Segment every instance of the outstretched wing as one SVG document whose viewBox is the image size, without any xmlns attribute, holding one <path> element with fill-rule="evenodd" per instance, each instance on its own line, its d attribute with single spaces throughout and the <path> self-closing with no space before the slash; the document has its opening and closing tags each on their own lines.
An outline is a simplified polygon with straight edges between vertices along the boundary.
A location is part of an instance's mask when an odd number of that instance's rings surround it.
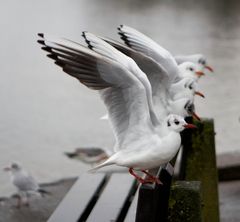
<svg viewBox="0 0 240 222">
<path fill-rule="evenodd" d="M 156 116 L 153 105 L 152 98 L 152 88 L 150 83 L 149 80 L 146 75 L 138 66 L 134 60 L 130 57 L 124 54 L 115 48 L 105 41 L 93 34 L 88 32 L 83 32 L 83 37 L 85 38 L 86 42 L 88 45 L 88 47 L 104 56 L 107 56 L 119 63 L 128 69 L 143 85 L 145 87 L 150 114 L 151 119 L 153 124 L 156 126 L 159 124 L 158 118 Z"/>
<path fill-rule="evenodd" d="M 100 91 L 101 96 L 107 108 L 110 120 L 117 142 L 117 146 L 121 146 L 125 136 L 137 130 L 141 134 L 147 133 L 150 129 L 149 124 L 151 124 L 145 89 L 139 80 L 130 72 L 124 67 L 115 61 L 103 56 L 77 43 L 64 39 L 49 38 L 42 34 L 38 35 L 43 38 L 37 42 L 44 45 L 43 50 L 49 52 L 48 57 L 54 59 L 56 64 L 62 67 L 63 71 L 76 78 L 82 83 L 88 87 Z"/>
<path fill-rule="evenodd" d="M 177 64 L 174 58 L 170 53 L 170 52 L 165 49 L 158 44 L 150 38 L 138 31 L 132 28 L 125 25 L 122 25 L 118 27 L 120 38 L 125 42 L 125 44 L 134 49 L 152 58 L 157 62 L 162 65 L 169 75 L 169 83 L 175 82 L 178 78 L 179 77 Z"/>
<path fill-rule="evenodd" d="M 157 62 L 152 58 L 123 44 L 111 39 L 109 39 L 105 37 L 101 37 L 102 39 L 120 51 L 134 60 L 142 71 L 146 74 L 151 85 L 152 90 L 152 94 L 154 106 L 154 110 L 158 118 L 158 120 L 159 120 L 163 119 L 161 117 L 166 115 L 166 97 L 169 78 L 167 71 Z"/>
</svg>

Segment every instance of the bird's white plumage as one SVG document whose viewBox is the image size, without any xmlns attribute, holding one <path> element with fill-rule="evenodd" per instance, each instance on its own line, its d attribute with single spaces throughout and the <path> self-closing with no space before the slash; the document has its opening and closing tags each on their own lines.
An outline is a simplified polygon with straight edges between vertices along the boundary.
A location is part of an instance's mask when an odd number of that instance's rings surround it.
<svg viewBox="0 0 240 222">
<path fill-rule="evenodd" d="M 158 126 L 155 126 L 150 116 L 150 106 L 152 97 L 148 97 L 148 91 L 151 87 L 144 73 L 134 64 L 131 66 L 125 66 L 124 63 L 125 56 L 115 56 L 115 50 L 105 43 L 92 34 L 84 33 L 84 36 L 90 48 L 99 52 L 89 53 L 87 49 L 80 45 L 76 46 L 72 43 L 68 45 L 68 40 L 64 40 L 64 44 L 52 41 L 50 45 L 48 40 L 44 38 L 40 43 L 46 46 L 45 50 L 50 52 L 50 57 L 55 60 L 57 65 L 61 66 L 65 72 L 75 77 L 85 85 L 91 88 L 100 90 L 101 97 L 106 105 L 116 138 L 116 142 L 117 152 L 110 157 L 107 161 L 97 167 L 98 168 L 112 164 L 140 169 L 149 169 L 160 165 L 169 161 L 176 153 L 180 146 L 180 137 L 179 132 L 184 129 L 186 123 L 182 117 L 174 115 L 168 116 L 166 121 L 161 123 L 166 125 L 165 137 L 161 137 L 158 133 Z"/>
<path fill-rule="evenodd" d="M 174 58 L 169 51 L 164 48 L 158 44 L 150 38 L 135 29 L 132 28 L 125 25 L 123 25 L 119 27 L 119 33 L 124 38 L 122 38 L 125 42 L 127 44 L 134 49 L 143 53 L 148 56 L 152 58 L 157 62 L 162 65 L 164 69 L 168 72 L 169 76 L 169 84 L 176 81 L 177 80 L 179 75 L 178 73 L 178 69 L 177 64 Z"/>
</svg>

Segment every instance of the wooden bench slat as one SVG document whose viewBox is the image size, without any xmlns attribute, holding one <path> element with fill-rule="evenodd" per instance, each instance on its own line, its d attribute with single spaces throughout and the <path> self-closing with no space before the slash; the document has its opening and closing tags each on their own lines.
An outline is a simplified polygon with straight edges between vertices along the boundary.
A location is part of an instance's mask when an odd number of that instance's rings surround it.
<svg viewBox="0 0 240 222">
<path fill-rule="evenodd" d="M 105 174 L 83 174 L 75 183 L 65 197 L 51 216 L 48 220 L 48 222 L 58 222 L 63 221 L 70 222 L 74 222 L 78 221 L 79 218 L 86 208 L 87 205 L 95 193 L 98 188 L 104 180 L 105 176 Z"/>
<path fill-rule="evenodd" d="M 135 181 L 133 177 L 128 174 L 114 173 L 110 178 L 107 184 L 98 200 L 87 221 L 88 222 L 104 221 L 105 222 L 111 221 L 115 221 L 120 213 L 122 208 Z"/>
<path fill-rule="evenodd" d="M 139 188 L 138 188 L 135 195 L 134 196 L 130 207 L 127 214 L 125 219 L 124 222 L 134 222 L 136 219 L 137 203 L 138 202 Z"/>
</svg>

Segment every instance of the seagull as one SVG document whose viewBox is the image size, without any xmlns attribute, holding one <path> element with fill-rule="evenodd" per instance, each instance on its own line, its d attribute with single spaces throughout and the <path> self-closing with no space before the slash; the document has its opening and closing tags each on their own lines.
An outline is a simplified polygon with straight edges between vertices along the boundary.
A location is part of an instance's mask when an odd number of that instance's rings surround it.
<svg viewBox="0 0 240 222">
<path fill-rule="evenodd" d="M 204 71 L 206 69 L 210 71 L 211 72 L 213 72 L 214 71 L 212 67 L 207 64 L 207 60 L 205 56 L 201 54 L 194 54 L 190 55 L 179 55 L 174 57 L 177 63 L 180 64 L 184 62 L 188 62 L 187 61 L 195 63 L 197 66 L 199 71 Z"/>
<path fill-rule="evenodd" d="M 39 187 L 39 186 L 36 180 L 26 171 L 25 171 L 19 163 L 14 162 L 9 166 L 4 168 L 4 171 L 10 172 L 11 181 L 18 191 L 18 195 L 14 195 L 16 196 L 18 200 L 17 207 L 19 208 L 24 204 L 29 207 L 29 203 L 28 199 L 29 195 L 34 194 L 40 195 L 43 196 L 46 194 L 50 194 L 49 192 Z"/>
<path fill-rule="evenodd" d="M 90 147 L 86 148 L 77 148 L 75 151 L 71 152 L 65 152 L 65 155 L 69 157 L 70 158 L 82 161 L 82 162 L 93 165 L 94 164 L 98 164 L 109 158 L 109 157 L 112 153 L 112 152 L 105 150 L 101 148 L 95 147 Z"/>
<path fill-rule="evenodd" d="M 103 37 L 99 37 L 113 46 L 120 51 L 134 60 L 140 68 L 147 76 L 151 84 L 152 89 L 152 93 L 154 108 L 156 112 L 158 119 L 162 121 L 168 114 L 173 113 L 180 115 L 184 115 L 184 117 L 191 115 L 197 117 L 198 121 L 200 118 L 194 113 L 189 113 L 185 108 L 189 102 L 189 100 L 193 100 L 194 93 L 190 94 L 192 98 L 187 99 L 178 101 L 172 100 L 173 96 L 168 95 L 172 84 L 177 82 L 183 79 L 179 74 L 183 69 L 179 69 L 174 59 L 169 52 L 163 49 L 158 58 L 159 62 L 142 52 L 128 47 L 122 44 L 110 39 Z M 91 49 L 100 53 L 105 53 L 105 55 L 111 55 L 113 50 L 108 47 L 103 47 L 103 43 L 93 36 L 89 34 L 87 40 L 85 36 L 85 38 L 88 45 Z M 173 70 L 176 75 L 175 77 L 172 77 L 172 73 L 169 74 L 166 70 L 161 64 L 165 64 L 169 71 Z M 108 119 L 107 114 L 100 118 L 103 119 Z M 166 59 L 162 54 L 166 53 Z M 152 49 L 146 49 L 146 51 L 150 51 Z M 173 81 L 173 79 L 178 79 L 178 81 Z M 176 106 L 177 110 L 173 110 Z M 194 112 L 194 108 L 190 110 Z M 122 37 L 125 35 L 121 33 Z M 173 91 L 177 94 L 179 92 Z M 201 93 L 196 93 L 199 94 L 204 95 Z M 181 88 L 184 90 L 184 87 Z M 180 108 L 178 107 L 180 104 Z M 178 111 L 183 110 L 180 112 Z M 123 38 L 126 39 L 126 37 Z M 192 74 L 195 75 L 195 73 Z M 180 98 L 180 96 L 177 97 Z M 171 112 L 168 111 L 171 110 Z"/>
<path fill-rule="evenodd" d="M 98 90 L 105 105 L 108 111 L 110 123 L 112 124 L 113 131 L 116 139 L 116 143 L 114 147 L 116 152 L 110 158 L 95 169 L 112 164 L 128 167 L 130 172 L 140 183 L 151 182 L 160 183 L 159 179 L 149 174 L 146 170 L 153 168 L 167 162 L 174 157 L 180 146 L 181 140 L 179 132 L 186 128 L 194 128 L 195 126 L 191 124 L 187 124 L 182 117 L 175 115 L 168 116 L 163 124 L 167 126 L 168 132 L 165 137 L 160 137 L 157 132 L 157 129 L 160 124 L 157 120 L 153 109 L 152 108 L 151 86 L 145 74 L 140 70 L 132 59 L 126 59 L 120 52 L 115 54 L 113 49 L 112 54 L 100 54 L 72 41 L 66 39 L 52 38 L 40 32 L 41 39 L 37 42 L 43 45 L 42 49 L 48 52 L 48 57 L 54 60 L 57 65 L 61 67 L 64 72 L 76 78 L 83 84 L 89 88 L 94 90 Z M 140 169 L 151 178 L 146 180 L 138 176 L 134 171 L 135 168 Z M 87 33 L 82 33 L 86 37 Z M 93 46 L 88 47 L 93 48 Z"/>
</svg>

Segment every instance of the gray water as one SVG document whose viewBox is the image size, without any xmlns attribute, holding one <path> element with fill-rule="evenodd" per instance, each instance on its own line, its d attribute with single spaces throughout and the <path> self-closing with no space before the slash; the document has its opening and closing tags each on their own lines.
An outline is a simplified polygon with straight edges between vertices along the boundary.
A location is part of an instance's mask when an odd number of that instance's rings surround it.
<svg viewBox="0 0 240 222">
<path fill-rule="evenodd" d="M 105 109 L 96 93 L 79 84 L 76 80 L 66 75 L 47 58 L 36 42 L 38 32 L 42 32 L 81 41 L 81 31 L 86 30 L 118 39 L 116 28 L 119 24 L 126 24 L 136 28 L 151 37 L 174 54 L 187 54 L 200 52 L 206 55 L 215 72 L 201 79 L 199 89 L 207 95 L 205 100 L 200 98 L 196 99 L 197 110 L 200 116 L 215 118 L 217 152 L 239 152 L 240 138 L 240 100 L 239 96 L 240 84 L 240 1 L 213 1 L 192 1 L 188 0 L 176 1 L 163 1 L 123 0 L 119 1 L 103 0 L 65 0 L 37 1 L 27 0 L 23 1 L 9 0 L 0 3 L 0 25 L 1 29 L 0 42 L 0 73 L 1 77 L 0 86 L 0 169 L 14 159 L 20 162 L 41 182 L 51 181 L 59 178 L 79 175 L 90 167 L 77 162 L 71 161 L 64 157 L 63 152 L 72 150 L 76 147 L 93 145 L 111 148 L 113 144 L 113 138 L 107 122 L 98 120 L 105 113 Z M 8 175 L 0 171 L 0 196 L 6 195 L 14 191 L 8 180 Z"/>
</svg>

